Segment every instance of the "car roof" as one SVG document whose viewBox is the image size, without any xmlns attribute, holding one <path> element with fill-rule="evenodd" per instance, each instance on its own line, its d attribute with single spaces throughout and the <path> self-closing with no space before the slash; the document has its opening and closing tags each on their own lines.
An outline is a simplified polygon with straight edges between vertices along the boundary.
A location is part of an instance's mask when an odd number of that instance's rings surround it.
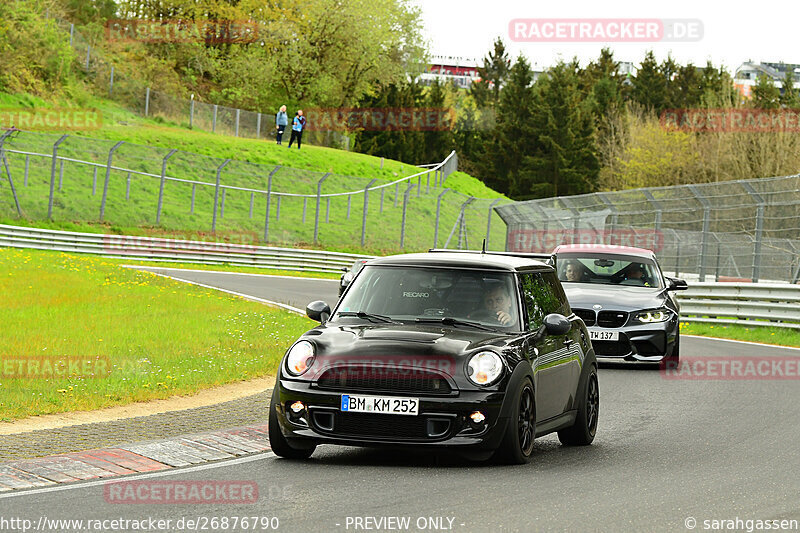
<svg viewBox="0 0 800 533">
<path fill-rule="evenodd" d="M 554 250 L 552 254 L 567 253 L 577 253 L 581 252 L 588 253 L 602 253 L 612 255 L 622 255 L 646 257 L 652 259 L 656 256 L 652 250 L 627 246 L 599 244 L 566 244 L 557 246 Z"/>
<path fill-rule="evenodd" d="M 472 253 L 458 252 L 438 252 L 401 254 L 374 259 L 369 262 L 369 266 L 428 266 L 450 268 L 462 268 L 511 271 L 537 269 L 549 270 L 553 268 L 541 261 L 528 257 L 476 252 Z"/>
</svg>

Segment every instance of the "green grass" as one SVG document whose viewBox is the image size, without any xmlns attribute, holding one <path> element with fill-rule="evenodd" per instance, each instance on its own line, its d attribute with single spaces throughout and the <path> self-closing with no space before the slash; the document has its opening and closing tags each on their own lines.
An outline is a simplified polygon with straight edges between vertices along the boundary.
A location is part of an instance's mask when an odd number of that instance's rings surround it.
<svg viewBox="0 0 800 533">
<path fill-rule="evenodd" d="M 3 326 L 2 363 L 37 360 L 43 357 L 76 358 L 107 362 L 109 372 L 91 376 L 58 377 L 32 372 L 26 378 L 0 379 L 0 420 L 11 420 L 33 415 L 93 409 L 193 392 L 208 387 L 273 374 L 281 356 L 295 338 L 315 324 L 307 318 L 215 291 L 177 282 L 160 276 L 124 268 L 101 258 L 31 250 L 0 249 L 0 292 L 3 296 L 0 319 Z"/>
<path fill-rule="evenodd" d="M 714 337 L 785 346 L 800 347 L 800 330 L 794 330 L 787 328 L 756 326 L 750 327 L 738 325 L 730 325 L 681 322 L 680 329 L 682 334 Z"/>
<path fill-rule="evenodd" d="M 273 142 L 217 135 L 136 116 L 110 101 L 90 98 L 80 105 L 102 109 L 104 118 L 102 130 L 83 133 L 106 140 L 71 135 L 59 148 L 60 155 L 105 165 L 108 151 L 118 140 L 149 145 L 123 144 L 115 153 L 113 164 L 160 176 L 162 159 L 171 147 L 190 151 L 176 153 L 168 163 L 169 176 L 212 183 L 223 157 L 232 159 L 221 175 L 221 184 L 265 190 L 269 172 L 278 165 L 283 166 L 273 177 L 273 190 L 315 195 L 318 181 L 325 172 L 334 172 L 324 183 L 322 193 L 361 190 L 374 178 L 373 188 L 420 170 L 389 159 L 381 165 L 381 158 L 311 145 L 298 150 L 277 146 Z M 10 153 L 8 157 L 24 216 L 19 220 L 7 189 L 0 190 L 0 222 L 93 232 L 228 240 L 234 242 L 262 242 L 267 196 L 255 195 L 252 219 L 250 215 L 251 193 L 244 191 L 227 191 L 224 217 L 219 213 L 215 234 L 211 234 L 215 188 L 197 186 L 194 211 L 190 212 L 192 188 L 187 184 L 167 182 L 160 224 L 156 224 L 159 179 L 131 175 L 130 199 L 126 198 L 127 173 L 111 171 L 104 223 L 98 223 L 105 171 L 98 166 L 96 189 L 92 195 L 93 168 L 68 162 L 63 166 L 63 190 L 56 185 L 52 223 L 47 218 L 51 166 L 49 159 L 33 156 L 28 160 L 29 186 L 24 186 L 25 156 Z M 347 197 L 332 197 L 327 218 L 327 199 L 321 200 L 319 241 L 314 243 L 315 198 L 305 200 L 306 216 L 303 220 L 304 201 L 300 198 L 282 198 L 279 218 L 277 198 L 272 197 L 269 244 L 382 254 L 402 251 L 400 240 L 404 184 L 370 192 L 365 247 L 360 246 L 363 195 L 352 196 L 349 218 Z M 445 185 L 452 190 L 442 198 L 438 246 L 442 246 L 454 228 L 465 195 L 485 198 L 467 208 L 467 236 L 470 247 L 478 247 L 485 236 L 489 199 L 501 196 L 464 173 L 453 173 Z M 411 193 L 406 216 L 405 251 L 421 251 L 434 245 L 434 225 L 439 189 L 429 186 L 427 175 Z M 23 135 L 7 141 L 8 148 L 49 155 L 57 135 Z M 494 214 L 489 248 L 503 249 L 505 240 L 505 225 Z M 29 97 L 0 96 L 0 107 L 42 106 L 47 104 Z M 450 247 L 455 246 L 459 237 L 455 232 Z"/>
</svg>

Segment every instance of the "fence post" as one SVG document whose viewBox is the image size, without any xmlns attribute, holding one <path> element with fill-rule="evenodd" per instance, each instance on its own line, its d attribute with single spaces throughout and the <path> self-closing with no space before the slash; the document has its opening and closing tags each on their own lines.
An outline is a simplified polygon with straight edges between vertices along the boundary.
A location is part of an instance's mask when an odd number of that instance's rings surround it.
<svg viewBox="0 0 800 533">
<path fill-rule="evenodd" d="M 402 212 L 401 227 L 400 244 L 400 248 L 403 249 L 404 247 L 406 217 L 408 200 L 411 190 L 416 186 L 412 183 L 410 183 L 404 194 L 404 199 Z"/>
<path fill-rule="evenodd" d="M 437 203 L 435 223 L 434 237 L 433 248 L 436 248 L 438 243 L 438 237 L 439 229 L 440 215 L 441 201 L 444 195 L 448 193 L 450 190 L 449 188 L 444 190 L 437 196 Z"/>
<path fill-rule="evenodd" d="M 447 248 L 452 237 L 457 228 L 459 232 L 458 241 L 458 249 L 462 249 L 462 232 L 465 236 L 466 233 L 465 210 L 469 204 L 470 204 L 477 199 L 474 197 L 470 196 L 461 206 L 459 215 L 455 224 L 449 235 L 444 247 Z"/>
<path fill-rule="evenodd" d="M 52 219 L 53 202 L 54 198 L 55 180 L 55 176 L 57 161 L 57 154 L 58 146 L 69 136 L 65 134 L 53 145 L 53 149 L 51 167 L 51 175 L 49 196 L 48 211 L 48 219 Z"/>
<path fill-rule="evenodd" d="M 189 125 L 190 129 L 193 129 L 193 120 L 195 104 L 193 96 L 190 102 L 190 123 Z"/>
<path fill-rule="evenodd" d="M 251 192 L 251 196 L 249 213 L 249 217 L 251 220 L 253 216 L 254 202 L 254 192 Z"/>
<path fill-rule="evenodd" d="M 381 192 L 380 207 L 379 213 L 381 213 L 381 215 L 383 211 L 384 201 L 385 188 L 381 188 Z"/>
<path fill-rule="evenodd" d="M 73 45 L 74 29 L 74 24 L 71 23 L 70 26 L 70 38 L 69 45 L 71 46 Z"/>
<path fill-rule="evenodd" d="M 30 156 L 26 155 L 25 161 L 24 180 L 24 187 L 28 187 L 29 166 L 30 160 Z"/>
<path fill-rule="evenodd" d="M 100 215 L 99 219 L 101 223 L 104 221 L 104 217 L 107 198 L 113 154 L 125 141 L 118 141 L 109 151 L 106 168 L 106 173 L 105 177 L 103 195 L 101 200 Z M 55 154 L 55 148 L 54 150 L 54 156 Z M 51 191 L 52 189 L 52 183 L 51 185 Z"/>
<path fill-rule="evenodd" d="M 318 182 L 317 186 L 316 205 L 315 219 L 314 232 L 313 242 L 316 243 L 318 242 L 319 225 L 320 203 L 321 190 L 323 182 L 332 174 L 327 172 Z"/>
<path fill-rule="evenodd" d="M 365 238 L 366 226 L 368 207 L 368 201 L 369 189 L 374 183 L 378 179 L 372 179 L 367 185 L 364 190 L 364 201 L 362 213 L 362 220 L 361 243 L 362 248 L 365 244 Z M 348 202 L 348 219 L 349 217 L 349 200 Z"/>
<path fill-rule="evenodd" d="M 238 137 L 239 135 L 240 112 L 240 111 L 239 107 L 236 109 L 235 118 L 235 136 Z"/>
<path fill-rule="evenodd" d="M 90 49 L 91 49 L 90 45 L 87 45 L 86 65 L 86 70 L 88 73 L 90 66 Z"/>
<path fill-rule="evenodd" d="M 308 197 L 304 197 L 303 200 L 303 206 L 302 223 L 304 224 L 306 223 L 307 203 Z"/>
<path fill-rule="evenodd" d="M 429 194 L 430 190 L 430 171 L 426 173 L 426 194 Z"/>
<path fill-rule="evenodd" d="M 417 191 L 417 197 L 420 197 L 421 191 L 421 176 L 422 175 L 418 176 Z"/>
<path fill-rule="evenodd" d="M 162 159 L 162 167 L 160 184 L 158 201 L 157 206 L 157 210 L 156 225 L 160 225 L 160 218 L 162 210 L 163 203 L 163 199 L 166 177 L 166 170 L 168 159 L 177 152 L 177 149 L 173 149 Z"/>
<path fill-rule="evenodd" d="M 111 66 L 110 79 L 109 92 L 109 96 L 111 96 L 113 92 L 114 74 L 114 67 L 113 65 Z"/>
<path fill-rule="evenodd" d="M 216 173 L 215 192 L 215 197 L 213 214 L 212 223 L 212 232 L 214 232 L 216 227 L 217 212 L 218 208 L 220 187 L 220 178 L 222 169 L 232 160 L 226 159 L 217 169 Z"/>
<path fill-rule="evenodd" d="M 743 181 L 742 184 L 745 189 L 753 198 L 758 204 L 757 208 L 756 223 L 753 250 L 752 281 L 755 283 L 759 282 L 760 272 L 761 254 L 763 230 L 763 223 L 765 207 L 766 204 L 762 196 L 754 189 L 750 183 Z"/>
<path fill-rule="evenodd" d="M 257 125 L 256 138 L 258 139 L 260 138 L 261 120 L 261 116 L 262 116 L 260 112 L 258 112 L 257 115 Z"/>
<path fill-rule="evenodd" d="M 92 192 L 92 196 L 96 195 L 97 175 L 98 167 L 94 165 L 93 172 L 93 179 Z"/>
<path fill-rule="evenodd" d="M 268 242 L 269 236 L 269 217 L 270 211 L 271 191 L 272 181 L 273 175 L 282 167 L 279 165 L 272 170 L 268 176 L 267 198 L 266 207 L 266 213 L 264 235 L 264 242 Z"/>
<path fill-rule="evenodd" d="M 130 197 L 131 174 L 131 172 L 128 172 L 127 174 L 126 183 L 126 201 L 128 201 Z"/>
<path fill-rule="evenodd" d="M 218 106 L 219 105 L 215 104 L 213 106 L 212 128 L 212 133 L 214 133 L 216 129 L 217 118 Z"/>
<path fill-rule="evenodd" d="M 695 185 L 688 185 L 688 188 L 699 202 L 702 204 L 704 213 L 703 217 L 702 238 L 700 257 L 698 259 L 699 282 L 705 282 L 705 265 L 709 242 L 710 216 L 711 206 L 709 201 L 703 196 Z"/>
<path fill-rule="evenodd" d="M 351 207 L 351 203 L 352 195 L 348 193 L 347 198 L 347 207 L 346 220 L 350 220 Z"/>
<path fill-rule="evenodd" d="M 490 235 L 491 225 L 491 220 L 494 208 L 494 206 L 500 201 L 500 197 L 491 203 L 488 208 L 488 215 L 487 226 L 486 239 L 485 246 L 487 251 L 489 248 Z"/>
<path fill-rule="evenodd" d="M 0 138 L 0 152 L 7 176 L 14 200 L 15 201 L 16 209 L 20 218 L 22 217 L 19 203 L 10 171 L 6 158 L 4 148 L 4 143 L 6 139 L 14 130 L 10 129 L 3 134 Z"/>
<path fill-rule="evenodd" d="M 190 214 L 193 214 L 195 202 L 196 184 L 197 183 L 193 183 L 192 186 L 191 200 L 190 209 Z"/>
<path fill-rule="evenodd" d="M 148 86 L 146 89 L 145 114 L 146 118 L 149 114 L 150 93 L 150 89 Z"/>
</svg>

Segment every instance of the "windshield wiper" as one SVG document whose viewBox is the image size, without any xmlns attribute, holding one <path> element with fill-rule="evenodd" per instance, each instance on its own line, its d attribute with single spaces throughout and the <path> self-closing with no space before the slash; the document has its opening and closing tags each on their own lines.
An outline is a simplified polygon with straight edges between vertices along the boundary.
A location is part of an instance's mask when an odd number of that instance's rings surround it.
<svg viewBox="0 0 800 533">
<path fill-rule="evenodd" d="M 357 316 L 355 317 L 371 320 L 375 320 L 380 322 L 389 323 L 399 323 L 394 320 L 386 316 L 360 311 L 358 312 L 340 312 L 336 314 L 341 317 Z"/>
<path fill-rule="evenodd" d="M 485 326 L 476 322 L 460 320 L 451 317 L 435 318 L 419 318 L 419 317 L 414 320 L 418 323 L 438 323 L 449 326 L 467 326 L 486 331 L 497 332 L 501 330 Z"/>
</svg>

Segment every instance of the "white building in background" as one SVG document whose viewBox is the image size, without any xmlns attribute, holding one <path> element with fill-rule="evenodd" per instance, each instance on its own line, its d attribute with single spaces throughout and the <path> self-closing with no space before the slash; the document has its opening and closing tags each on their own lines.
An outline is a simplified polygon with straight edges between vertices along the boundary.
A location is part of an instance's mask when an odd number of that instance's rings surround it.
<svg viewBox="0 0 800 533">
<path fill-rule="evenodd" d="M 472 82 L 480 79 L 478 72 L 478 66 L 482 64 L 475 59 L 452 56 L 432 56 L 432 61 L 427 71 L 422 73 L 418 78 L 419 82 L 425 85 L 430 85 L 436 78 L 442 83 L 448 83 L 452 82 L 459 88 L 469 88 Z"/>
<path fill-rule="evenodd" d="M 737 89 L 744 98 L 750 98 L 752 89 L 761 75 L 765 75 L 772 80 L 773 84 L 781 89 L 781 93 L 783 93 L 782 85 L 788 71 L 792 71 L 794 78 L 794 86 L 795 90 L 800 89 L 800 65 L 794 64 L 762 62 L 759 63 L 748 61 L 739 66 L 735 72 L 734 79 L 734 83 Z"/>
</svg>

